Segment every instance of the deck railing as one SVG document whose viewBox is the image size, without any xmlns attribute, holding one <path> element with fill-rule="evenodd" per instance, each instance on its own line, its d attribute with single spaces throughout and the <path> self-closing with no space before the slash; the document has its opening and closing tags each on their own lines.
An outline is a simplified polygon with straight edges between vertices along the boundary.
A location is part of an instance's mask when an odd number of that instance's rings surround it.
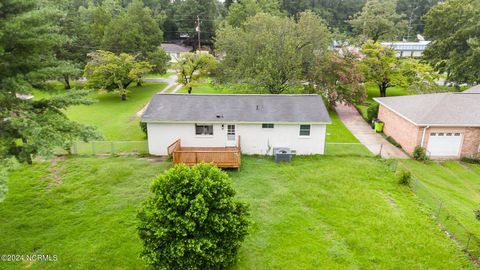
<svg viewBox="0 0 480 270">
<path fill-rule="evenodd" d="M 171 144 L 168 148 L 168 152 L 172 157 L 174 164 L 182 163 L 191 166 L 201 162 L 212 163 L 221 168 L 240 168 L 241 162 L 241 156 L 240 137 L 238 137 L 237 146 L 235 147 L 182 147 L 180 139 Z"/>
</svg>

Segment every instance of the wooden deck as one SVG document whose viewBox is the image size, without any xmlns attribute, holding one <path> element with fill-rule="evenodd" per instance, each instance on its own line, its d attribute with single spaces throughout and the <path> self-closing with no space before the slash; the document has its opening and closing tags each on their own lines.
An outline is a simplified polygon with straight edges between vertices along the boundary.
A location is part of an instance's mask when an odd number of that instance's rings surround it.
<svg viewBox="0 0 480 270">
<path fill-rule="evenodd" d="M 172 156 L 173 162 L 175 164 L 183 163 L 190 166 L 203 162 L 210 163 L 214 163 L 217 167 L 222 168 L 235 168 L 239 169 L 241 164 L 241 158 L 240 137 L 238 137 L 237 147 L 182 147 L 180 139 L 171 144 L 168 148 L 168 154 Z"/>
</svg>

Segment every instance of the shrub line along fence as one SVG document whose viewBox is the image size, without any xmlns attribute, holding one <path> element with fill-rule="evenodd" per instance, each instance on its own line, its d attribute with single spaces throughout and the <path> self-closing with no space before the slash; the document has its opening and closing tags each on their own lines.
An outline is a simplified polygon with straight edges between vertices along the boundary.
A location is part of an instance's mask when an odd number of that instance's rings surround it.
<svg viewBox="0 0 480 270">
<path fill-rule="evenodd" d="M 434 218 L 441 228 L 449 238 L 455 241 L 477 266 L 480 262 L 480 239 L 476 234 L 472 232 L 463 225 L 448 208 L 442 199 L 438 198 L 428 187 L 424 185 L 420 179 L 411 172 L 408 168 L 396 161 L 393 169 L 395 171 L 402 169 L 411 173 L 412 180 L 409 185 L 409 186 L 413 193 L 417 195 L 421 202 L 431 210 L 433 218 Z M 472 210 L 472 215 L 474 214 Z"/>
</svg>

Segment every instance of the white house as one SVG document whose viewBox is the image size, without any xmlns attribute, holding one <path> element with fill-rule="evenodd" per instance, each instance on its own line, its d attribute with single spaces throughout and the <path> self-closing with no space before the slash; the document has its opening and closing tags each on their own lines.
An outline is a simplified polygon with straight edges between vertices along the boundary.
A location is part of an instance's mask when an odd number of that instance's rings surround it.
<svg viewBox="0 0 480 270">
<path fill-rule="evenodd" d="M 241 152 L 245 154 L 271 154 L 274 147 L 288 147 L 298 155 L 323 154 L 325 150 L 326 125 L 331 121 L 321 97 L 317 95 L 217 95 L 155 94 L 142 117 L 142 122 L 147 123 L 149 152 L 153 155 L 167 155 L 167 147 L 180 138 L 182 147 L 235 147 L 240 136 Z"/>
<path fill-rule="evenodd" d="M 181 56 L 183 54 L 191 51 L 191 48 L 171 43 L 162 43 L 161 46 L 164 50 L 170 57 L 170 63 L 177 63 Z"/>
</svg>

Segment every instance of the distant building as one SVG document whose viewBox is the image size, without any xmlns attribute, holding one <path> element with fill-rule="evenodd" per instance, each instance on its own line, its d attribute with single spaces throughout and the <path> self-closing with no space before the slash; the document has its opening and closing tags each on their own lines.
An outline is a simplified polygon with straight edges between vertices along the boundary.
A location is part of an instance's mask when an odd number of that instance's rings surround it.
<svg viewBox="0 0 480 270">
<path fill-rule="evenodd" d="M 430 42 L 430 41 L 407 42 L 405 42 L 401 41 L 403 42 L 384 42 L 380 43 L 384 46 L 387 46 L 392 48 L 395 50 L 397 57 L 421 57 L 423 54 L 423 52 L 426 48 Z"/>
<path fill-rule="evenodd" d="M 190 47 L 187 47 L 180 45 L 172 43 L 162 43 L 161 46 L 170 57 L 170 63 L 177 63 L 181 56 L 183 54 L 192 50 Z"/>
</svg>

